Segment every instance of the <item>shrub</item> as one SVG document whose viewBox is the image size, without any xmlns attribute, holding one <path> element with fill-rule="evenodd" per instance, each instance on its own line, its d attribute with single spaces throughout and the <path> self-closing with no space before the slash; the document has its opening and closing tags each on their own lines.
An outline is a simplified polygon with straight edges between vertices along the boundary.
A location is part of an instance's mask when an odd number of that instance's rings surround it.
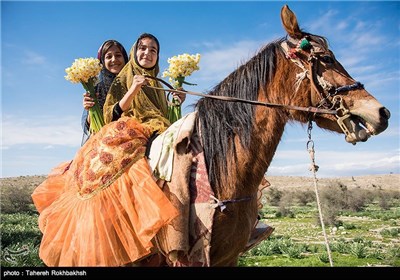
<svg viewBox="0 0 400 280">
<path fill-rule="evenodd" d="M 350 246 L 344 240 L 340 240 L 337 242 L 335 242 L 331 244 L 331 250 L 334 251 L 335 251 L 341 254 L 346 254 L 350 253 Z"/>
<path fill-rule="evenodd" d="M 23 212 L 28 213 L 32 213 L 37 212 L 33 205 L 33 202 L 31 198 L 32 188 L 25 186 L 10 186 L 6 187 L 2 186 L 0 189 L 1 195 L 1 199 L 0 204 L 2 213 L 10 214 L 15 213 L 21 213 Z"/>
<path fill-rule="evenodd" d="M 294 195 L 301 206 L 305 206 L 309 203 L 314 202 L 316 199 L 314 192 L 309 190 L 305 190 L 305 191 L 298 192 Z"/>
<path fill-rule="evenodd" d="M 282 196 L 282 192 L 276 188 L 272 187 L 267 190 L 266 195 L 267 202 L 272 206 L 278 206 L 281 198 Z"/>
<path fill-rule="evenodd" d="M 398 237 L 400 232 L 400 228 L 392 228 L 388 229 L 384 229 L 380 231 L 381 236 L 386 237 Z"/>
<path fill-rule="evenodd" d="M 291 208 L 293 206 L 294 196 L 293 197 L 293 192 L 287 192 L 285 193 L 284 193 L 280 200 L 278 204 L 278 212 L 282 213 L 281 214 L 281 216 L 293 218 L 295 216 Z"/>
<path fill-rule="evenodd" d="M 372 200 L 371 196 L 368 196 L 367 192 L 363 190 L 359 189 L 355 189 L 355 190 L 348 191 L 348 193 L 344 202 L 345 204 L 345 210 L 350 210 L 354 212 L 356 212 L 360 211 L 364 209 L 367 203 L 371 202 Z"/>
<path fill-rule="evenodd" d="M 384 253 L 380 250 L 376 250 L 372 251 L 369 255 L 368 253 L 368 258 L 374 258 L 380 260 L 384 260 L 385 258 L 385 257 Z"/>
<path fill-rule="evenodd" d="M 302 258 L 302 255 L 304 247 L 301 245 L 297 244 L 293 244 L 292 246 L 286 248 L 285 253 L 286 254 L 291 258 L 299 259 Z"/>
<path fill-rule="evenodd" d="M 319 260 L 324 263 L 329 263 L 329 257 L 327 252 L 322 252 L 324 253 L 320 253 L 318 256 Z"/>
<path fill-rule="evenodd" d="M 357 228 L 355 224 L 349 223 L 343 223 L 343 225 L 344 229 L 349 230 L 355 229 Z"/>
<path fill-rule="evenodd" d="M 390 209 L 390 204 L 388 200 L 387 194 L 386 194 L 382 192 L 380 192 L 378 196 L 379 205 L 381 209 L 386 210 Z"/>
<path fill-rule="evenodd" d="M 350 253 L 358 258 L 366 258 L 367 254 L 366 244 L 362 243 L 355 242 L 350 245 Z"/>
</svg>

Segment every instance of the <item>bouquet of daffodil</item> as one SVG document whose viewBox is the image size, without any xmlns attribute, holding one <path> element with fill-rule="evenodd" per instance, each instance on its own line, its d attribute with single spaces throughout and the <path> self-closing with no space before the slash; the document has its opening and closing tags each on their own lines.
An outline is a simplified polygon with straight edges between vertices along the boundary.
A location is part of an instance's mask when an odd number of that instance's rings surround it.
<svg viewBox="0 0 400 280">
<path fill-rule="evenodd" d="M 66 73 L 65 79 L 70 81 L 73 83 L 81 83 L 86 91 L 89 92 L 95 103 L 95 105 L 89 109 L 90 123 L 90 132 L 95 133 L 99 131 L 104 124 L 103 114 L 100 108 L 95 91 L 95 84 L 97 80 L 97 77 L 100 72 L 102 68 L 99 60 L 95 58 L 79 58 L 74 61 L 71 67 L 65 69 Z"/>
<path fill-rule="evenodd" d="M 192 55 L 186 53 L 168 58 L 169 68 L 163 72 L 163 77 L 168 77 L 171 84 L 177 89 L 181 89 L 183 84 L 192 85 L 196 85 L 185 81 L 186 77 L 191 75 L 195 71 L 200 69 L 198 65 L 200 60 L 200 54 Z M 172 123 L 181 118 L 181 102 L 177 98 L 173 98 L 168 107 L 168 117 L 171 123 Z"/>
</svg>

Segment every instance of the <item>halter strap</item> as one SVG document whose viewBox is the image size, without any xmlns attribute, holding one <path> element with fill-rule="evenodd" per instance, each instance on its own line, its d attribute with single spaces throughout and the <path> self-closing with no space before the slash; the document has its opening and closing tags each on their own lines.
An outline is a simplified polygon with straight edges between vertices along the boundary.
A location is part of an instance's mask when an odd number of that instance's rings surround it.
<svg viewBox="0 0 400 280">
<path fill-rule="evenodd" d="M 354 84 L 350 85 L 340 86 L 342 87 L 336 88 L 335 93 L 336 94 L 340 93 L 341 92 L 349 91 L 357 89 L 364 89 L 364 85 L 361 83 L 357 81 Z"/>
</svg>

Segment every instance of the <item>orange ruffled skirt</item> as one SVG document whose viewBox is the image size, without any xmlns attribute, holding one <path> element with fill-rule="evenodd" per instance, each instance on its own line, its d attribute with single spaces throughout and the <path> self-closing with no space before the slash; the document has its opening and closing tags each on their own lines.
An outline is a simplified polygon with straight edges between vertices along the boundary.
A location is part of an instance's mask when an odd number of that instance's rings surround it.
<svg viewBox="0 0 400 280">
<path fill-rule="evenodd" d="M 56 167 L 44 182 L 36 188 L 32 196 L 35 205 L 40 213 L 39 220 L 39 227 L 43 234 L 39 252 L 39 256 L 47 266 L 119 266 L 133 262 L 151 253 L 153 247 L 152 240 L 161 227 L 165 225 L 178 215 L 177 211 L 155 182 L 147 160 L 144 156 L 134 157 L 128 165 L 124 158 L 124 169 L 115 176 L 110 176 L 110 170 L 115 173 L 115 166 L 107 167 L 110 163 L 109 157 L 104 157 L 104 151 L 116 156 L 119 152 L 113 153 L 113 149 L 119 149 L 134 138 L 137 140 L 137 124 L 134 124 L 135 133 L 130 132 L 131 138 L 127 137 L 116 145 L 114 141 L 110 141 L 110 137 L 118 136 L 118 126 L 106 126 L 89 140 L 78 152 L 72 163 L 63 163 Z M 133 128 L 129 120 L 121 120 L 128 125 L 121 129 Z M 113 163 L 118 162 L 120 156 L 113 158 Z M 125 149 L 126 153 L 130 153 L 130 149 Z M 102 182 L 94 186 L 93 182 Z"/>
</svg>

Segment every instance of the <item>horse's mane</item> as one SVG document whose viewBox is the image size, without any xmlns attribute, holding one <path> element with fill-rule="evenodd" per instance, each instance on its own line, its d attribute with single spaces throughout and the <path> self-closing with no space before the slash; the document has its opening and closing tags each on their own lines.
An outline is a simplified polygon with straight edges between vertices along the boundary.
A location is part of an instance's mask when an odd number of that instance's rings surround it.
<svg viewBox="0 0 400 280">
<path fill-rule="evenodd" d="M 219 174 L 223 174 L 227 175 L 227 157 L 233 158 L 236 150 L 236 146 L 233 137 L 237 134 L 243 147 L 247 148 L 250 142 L 253 125 L 255 106 L 246 103 L 225 101 L 208 98 L 203 98 L 198 101 L 196 106 L 201 127 L 202 141 L 204 149 L 204 154 L 208 171 L 209 179 L 212 186 L 219 184 Z M 260 88 L 265 89 L 265 85 L 271 81 L 274 75 L 276 63 L 276 53 L 280 48 L 280 43 L 285 39 L 282 38 L 268 44 L 246 63 L 240 66 L 221 82 L 208 92 L 210 95 L 234 97 L 249 100 L 257 100 L 258 92 Z"/>
</svg>

